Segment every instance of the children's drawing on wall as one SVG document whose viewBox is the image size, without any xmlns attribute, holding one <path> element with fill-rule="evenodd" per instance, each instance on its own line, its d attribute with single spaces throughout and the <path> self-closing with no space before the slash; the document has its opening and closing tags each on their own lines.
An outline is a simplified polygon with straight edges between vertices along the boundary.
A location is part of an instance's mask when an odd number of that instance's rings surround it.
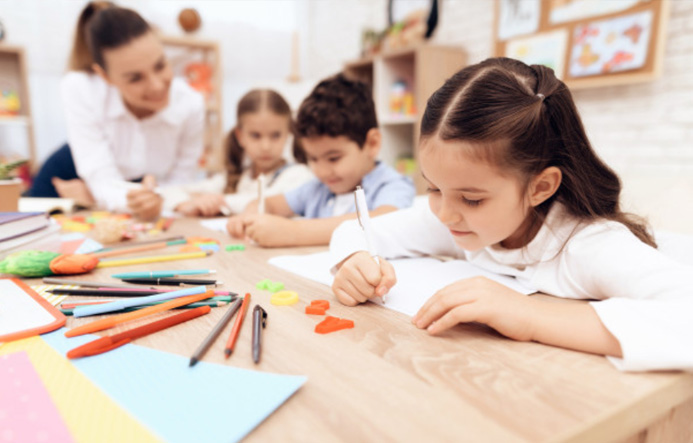
<svg viewBox="0 0 693 443">
<path fill-rule="evenodd" d="M 581 77 L 637 69 L 642 67 L 646 62 L 651 31 L 652 19 L 651 10 L 640 13 L 604 21 L 590 23 L 586 25 L 576 27 L 571 51 L 570 72 L 571 77 Z"/>
<path fill-rule="evenodd" d="M 505 56 L 522 61 L 527 64 L 537 64 L 546 66 L 552 68 L 559 79 L 563 77 L 568 35 L 566 30 L 563 29 L 541 34 L 527 38 L 512 40 L 507 44 Z"/>
<path fill-rule="evenodd" d="M 540 17 L 540 2 L 533 0 L 500 0 L 500 9 L 498 29 L 498 38 L 501 40 L 506 40 L 513 37 L 523 35 L 530 34 L 537 31 Z"/>
<path fill-rule="evenodd" d="M 550 0 L 550 5 L 549 22 L 552 24 L 557 24 L 623 11 L 628 9 L 644 1 L 650 0 Z"/>
</svg>

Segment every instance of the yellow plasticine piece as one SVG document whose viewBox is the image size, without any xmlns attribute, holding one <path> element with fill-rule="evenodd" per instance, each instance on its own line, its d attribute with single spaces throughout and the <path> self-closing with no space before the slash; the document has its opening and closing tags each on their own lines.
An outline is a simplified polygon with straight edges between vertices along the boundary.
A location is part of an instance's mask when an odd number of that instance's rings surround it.
<svg viewBox="0 0 693 443">
<path fill-rule="evenodd" d="M 37 336 L 0 345 L 0 355 L 23 351 L 27 352 L 29 357 L 71 434 L 76 442 L 121 442 L 125 441 L 138 442 L 160 442 L 160 440 L 130 414 L 116 403 L 66 359 L 40 338 Z"/>
<path fill-rule="evenodd" d="M 271 295 L 270 302 L 274 305 L 281 306 L 292 305 L 298 302 L 299 298 L 297 293 L 293 291 L 280 291 Z"/>
<path fill-rule="evenodd" d="M 73 232 L 86 232 L 91 230 L 92 226 L 88 224 L 80 222 L 72 221 L 66 221 L 61 225 L 61 229 Z"/>
</svg>

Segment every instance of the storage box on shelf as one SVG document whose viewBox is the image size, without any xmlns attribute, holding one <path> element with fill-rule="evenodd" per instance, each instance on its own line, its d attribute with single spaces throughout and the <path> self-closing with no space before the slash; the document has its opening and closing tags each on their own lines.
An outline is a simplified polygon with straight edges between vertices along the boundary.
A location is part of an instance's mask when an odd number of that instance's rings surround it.
<svg viewBox="0 0 693 443">
<path fill-rule="evenodd" d="M 416 146 L 419 136 L 421 118 L 427 101 L 431 94 L 442 85 L 444 81 L 466 64 L 466 54 L 462 48 L 431 45 L 420 45 L 382 53 L 346 63 L 343 71 L 372 85 L 379 125 L 382 133 L 383 145 L 380 156 L 382 160 L 408 174 L 414 178 L 418 191 L 423 191 L 424 185 L 419 178 L 418 169 L 412 166 L 416 158 Z"/>
</svg>

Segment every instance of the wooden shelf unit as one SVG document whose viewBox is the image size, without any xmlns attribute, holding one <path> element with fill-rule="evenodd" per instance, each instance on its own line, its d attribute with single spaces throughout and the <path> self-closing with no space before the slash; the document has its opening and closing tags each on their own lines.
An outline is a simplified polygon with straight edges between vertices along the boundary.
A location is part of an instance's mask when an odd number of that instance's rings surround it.
<svg viewBox="0 0 693 443">
<path fill-rule="evenodd" d="M 33 127 L 25 51 L 22 47 L 4 44 L 0 44 L 0 91 L 13 91 L 17 93 L 20 103 L 18 115 L 0 115 L 0 129 L 15 125 L 24 126 L 26 133 L 26 152 L 19 152 L 15 150 L 6 148 L 0 150 L 0 156 L 21 155 L 29 160 L 29 168 L 33 171 L 36 166 L 35 140 Z"/>
<path fill-rule="evenodd" d="M 205 122 L 204 155 L 200 162 L 202 167 L 209 171 L 217 171 L 223 169 L 223 141 L 224 137 L 223 130 L 222 102 L 223 98 L 222 89 L 223 70 L 219 45 L 217 41 L 200 40 L 188 37 L 161 36 L 167 55 L 172 66 L 175 76 L 186 78 L 185 69 L 191 63 L 202 63 L 208 65 L 211 69 L 211 90 L 206 97 Z"/>
<path fill-rule="evenodd" d="M 431 94 L 441 86 L 445 80 L 466 65 L 466 54 L 463 48 L 423 44 L 386 52 L 347 62 L 344 67 L 345 73 L 372 85 L 373 96 L 383 141 L 380 158 L 387 163 L 394 166 L 399 158 L 416 158 L 416 147 L 419 137 L 420 123 L 427 101 Z M 410 115 L 390 113 L 390 99 L 393 85 L 399 81 L 404 81 L 413 94 L 415 114 Z M 416 171 L 413 176 L 418 191 L 422 192 L 424 188 Z"/>
</svg>

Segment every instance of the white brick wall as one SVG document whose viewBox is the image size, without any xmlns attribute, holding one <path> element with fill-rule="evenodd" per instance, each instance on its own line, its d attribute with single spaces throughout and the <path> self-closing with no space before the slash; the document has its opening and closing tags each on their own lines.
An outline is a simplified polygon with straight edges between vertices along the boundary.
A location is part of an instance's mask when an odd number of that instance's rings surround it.
<svg viewBox="0 0 693 443">
<path fill-rule="evenodd" d="M 624 183 L 624 206 L 648 216 L 656 227 L 693 233 L 693 0 L 672 0 L 662 77 L 654 82 L 574 91 L 574 97 L 595 150 L 622 176 Z M 344 60 L 351 58 L 356 51 L 353 46 L 361 26 L 369 25 L 378 28 L 385 26 L 387 1 L 316 1 L 312 9 L 311 38 L 321 53 L 309 64 L 311 74 L 336 71 Z M 493 0 L 441 0 L 441 18 L 432 42 L 462 46 L 467 50 L 471 64 L 493 55 Z"/>
</svg>

